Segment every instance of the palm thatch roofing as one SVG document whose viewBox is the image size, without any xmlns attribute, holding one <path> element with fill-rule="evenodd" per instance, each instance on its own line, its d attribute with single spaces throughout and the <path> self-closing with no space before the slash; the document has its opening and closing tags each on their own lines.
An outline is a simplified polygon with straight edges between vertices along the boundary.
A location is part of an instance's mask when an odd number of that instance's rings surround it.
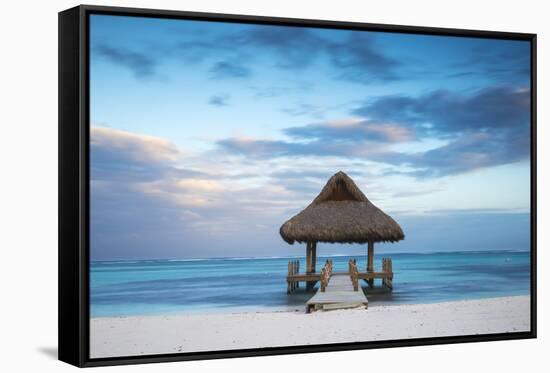
<svg viewBox="0 0 550 373">
<path fill-rule="evenodd" d="M 300 243 L 305 242 L 350 243 L 385 242 L 395 242 L 404 239 L 404 234 L 398 223 L 370 202 L 349 176 L 341 171 L 331 177 L 318 196 L 302 211 L 284 223 L 280 229 L 281 236 L 287 243 L 292 244 L 296 241 Z"/>
</svg>

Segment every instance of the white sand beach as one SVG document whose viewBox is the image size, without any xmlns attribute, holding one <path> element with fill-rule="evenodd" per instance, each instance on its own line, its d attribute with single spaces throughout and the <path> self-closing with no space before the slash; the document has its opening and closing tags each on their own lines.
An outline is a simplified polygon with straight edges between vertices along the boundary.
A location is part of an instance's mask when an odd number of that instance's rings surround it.
<svg viewBox="0 0 550 373">
<path fill-rule="evenodd" d="M 526 331 L 530 329 L 530 296 L 513 296 L 508 297 L 427 304 L 379 306 L 371 306 L 368 310 L 360 309 L 325 311 L 308 314 L 302 312 L 258 312 L 219 314 L 187 314 L 164 316 L 143 316 L 92 318 L 90 323 L 91 343 L 91 358 L 152 354 L 302 345 L 447 336 Z"/>
</svg>

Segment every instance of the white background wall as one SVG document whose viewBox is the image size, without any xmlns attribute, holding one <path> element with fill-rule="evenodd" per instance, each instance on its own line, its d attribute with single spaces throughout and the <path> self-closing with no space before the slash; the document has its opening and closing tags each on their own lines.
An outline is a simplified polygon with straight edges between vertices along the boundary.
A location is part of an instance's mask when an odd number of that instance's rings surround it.
<svg viewBox="0 0 550 373">
<path fill-rule="evenodd" d="M 78 4 L 74 1 L 4 1 L 1 8 L 0 37 L 0 309 L 0 370 L 6 372 L 31 371 L 70 371 L 71 367 L 55 360 L 57 348 L 57 12 Z M 201 372 L 230 371 L 234 370 L 274 372 L 355 370 L 363 372 L 374 371 L 471 372 L 486 371 L 515 372 L 530 369 L 542 371 L 549 351 L 547 314 L 549 258 L 545 251 L 549 241 L 548 194 L 543 193 L 548 184 L 548 173 L 542 172 L 550 154 L 543 144 L 550 145 L 547 123 L 549 47 L 550 28 L 543 1 L 418 0 L 382 1 L 354 0 L 320 1 L 255 0 L 119 1 L 115 0 L 95 1 L 89 0 L 90 4 L 112 5 L 274 16 L 357 21 L 365 22 L 526 32 L 538 33 L 538 70 L 539 218 L 538 252 L 539 260 L 539 338 L 535 340 L 513 341 L 300 355 L 118 367 L 110 370 L 140 372 L 150 371 L 161 372 L 174 371 Z"/>
</svg>

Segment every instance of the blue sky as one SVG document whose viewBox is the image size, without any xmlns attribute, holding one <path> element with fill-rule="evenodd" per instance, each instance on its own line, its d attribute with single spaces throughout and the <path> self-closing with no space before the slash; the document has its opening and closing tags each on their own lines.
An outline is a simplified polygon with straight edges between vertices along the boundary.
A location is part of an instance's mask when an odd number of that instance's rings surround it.
<svg viewBox="0 0 550 373">
<path fill-rule="evenodd" d="M 241 24 L 97 15 L 91 17 L 91 252 L 93 260 L 120 259 L 234 256 L 271 256 L 303 253 L 303 247 L 287 245 L 278 235 L 279 225 L 309 204 L 332 174 L 342 170 L 350 175 L 371 201 L 394 217 L 402 225 L 407 239 L 395 245 L 378 245 L 380 251 L 431 251 L 529 248 L 530 44 L 524 41 L 500 40 Z M 320 253 L 364 253 L 364 246 L 320 245 Z"/>
</svg>

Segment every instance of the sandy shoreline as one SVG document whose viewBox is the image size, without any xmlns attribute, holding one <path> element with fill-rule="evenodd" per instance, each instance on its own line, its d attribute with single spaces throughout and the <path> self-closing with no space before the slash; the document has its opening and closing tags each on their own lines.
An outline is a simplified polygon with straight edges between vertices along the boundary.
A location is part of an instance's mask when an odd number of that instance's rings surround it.
<svg viewBox="0 0 550 373">
<path fill-rule="evenodd" d="M 187 314 L 164 316 L 144 316 L 92 318 L 90 324 L 90 350 L 92 358 L 152 354 L 237 349 L 380 340 L 528 331 L 530 327 L 530 296 L 513 296 L 507 297 L 428 304 L 379 306 L 367 309 L 340 310 L 307 314 L 300 312 L 276 312 L 220 314 Z"/>
</svg>

